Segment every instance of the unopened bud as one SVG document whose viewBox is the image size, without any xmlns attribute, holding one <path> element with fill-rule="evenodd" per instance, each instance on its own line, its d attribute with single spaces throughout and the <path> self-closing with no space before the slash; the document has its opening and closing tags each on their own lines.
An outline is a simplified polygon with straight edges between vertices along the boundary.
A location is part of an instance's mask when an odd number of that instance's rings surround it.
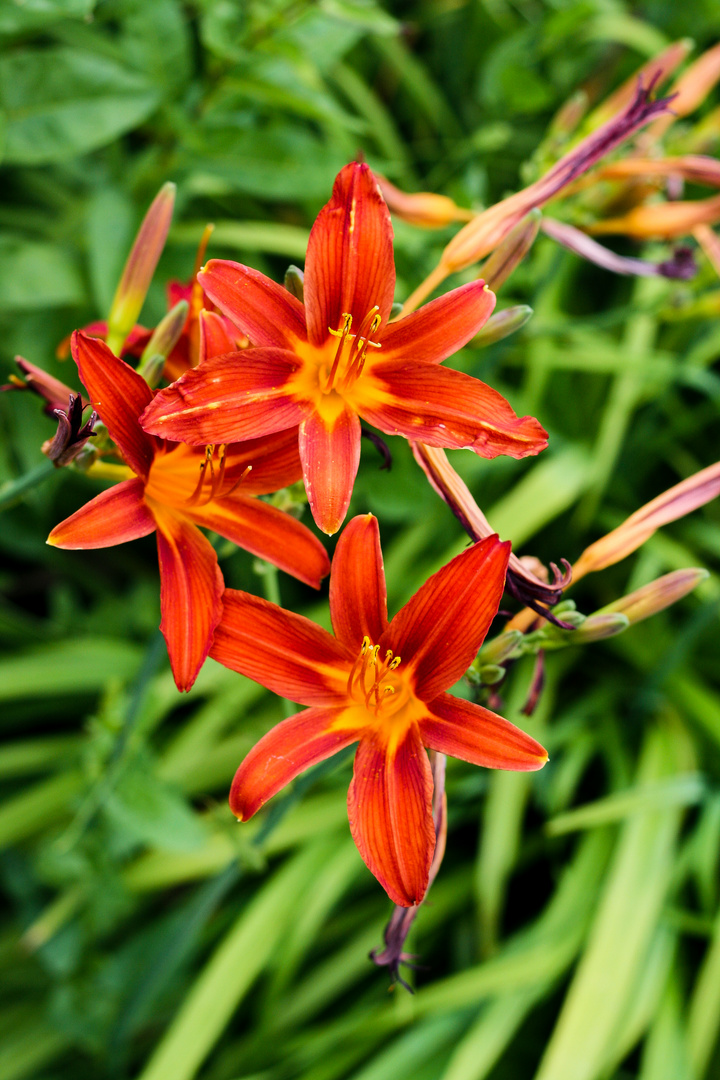
<svg viewBox="0 0 720 1080">
<path fill-rule="evenodd" d="M 517 223 L 504 238 L 483 265 L 482 276 L 487 286 L 496 292 L 507 279 L 529 251 L 539 231 L 541 215 L 539 209 L 534 209 Z"/>
<path fill-rule="evenodd" d="M 573 566 L 573 577 L 576 581 L 589 572 L 599 571 L 620 561 L 643 545 L 659 527 L 682 517 L 720 495 L 720 461 L 695 474 L 663 493 L 631 515 L 625 522 L 587 548 Z"/>
<path fill-rule="evenodd" d="M 573 645 L 587 644 L 615 636 L 629 627 L 630 621 L 625 614 L 616 612 L 606 613 L 597 613 L 587 617 L 575 631 L 567 634 L 567 645 Z"/>
<path fill-rule="evenodd" d="M 624 615 L 631 625 L 639 622 L 667 608 L 690 593 L 703 581 L 709 577 L 708 571 L 700 568 L 688 568 L 669 573 L 659 578 L 604 607 L 598 614 L 618 612 Z"/>
<path fill-rule="evenodd" d="M 177 343 L 181 336 L 186 323 L 189 307 L 187 300 L 180 300 L 159 322 L 142 354 L 137 370 L 151 388 L 155 388 L 159 383 L 168 356 Z"/>
<path fill-rule="evenodd" d="M 477 347 L 486 347 L 500 341 L 521 329 L 532 317 L 533 309 L 526 305 L 517 305 L 493 314 L 481 330 L 470 340 L 469 345 Z"/>
<path fill-rule="evenodd" d="M 294 265 L 290 265 L 285 273 L 284 280 L 284 288 L 293 295 L 302 303 L 304 303 L 304 274 L 302 270 Z"/>
<path fill-rule="evenodd" d="M 672 115 L 662 117 L 655 121 L 648 133 L 652 139 L 660 138 L 677 117 L 682 117 L 690 114 L 705 100 L 708 94 L 720 79 L 720 44 L 716 44 L 697 58 L 678 79 L 673 87 Z"/>
<path fill-rule="evenodd" d="M 172 217 L 176 187 L 174 183 L 165 183 L 153 201 L 146 214 L 127 260 L 115 294 L 108 319 L 107 343 L 112 352 L 119 356 L 126 338 L 135 324 L 142 308 L 151 281 L 164 246 Z"/>
<path fill-rule="evenodd" d="M 411 193 L 404 192 L 391 183 L 384 177 L 378 174 L 374 174 L 383 197 L 390 211 L 408 223 L 427 228 L 440 228 L 454 222 L 472 220 L 473 211 L 459 207 L 450 197 L 429 192 Z"/>
<path fill-rule="evenodd" d="M 500 665 L 512 655 L 523 636 L 522 630 L 509 630 L 483 645 L 476 662 L 480 662 L 482 666 L 491 665 Z"/>
</svg>

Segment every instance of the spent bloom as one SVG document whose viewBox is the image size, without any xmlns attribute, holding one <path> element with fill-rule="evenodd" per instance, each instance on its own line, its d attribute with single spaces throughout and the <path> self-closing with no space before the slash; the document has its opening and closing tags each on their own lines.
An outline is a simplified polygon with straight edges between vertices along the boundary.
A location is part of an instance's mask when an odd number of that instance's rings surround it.
<svg viewBox="0 0 720 1080">
<path fill-rule="evenodd" d="M 433 575 L 388 623 L 385 580 L 377 521 L 371 514 L 352 518 L 336 547 L 330 586 L 330 609 L 334 636 L 301 616 L 244 592 L 226 590 L 222 617 L 210 652 L 214 659 L 308 708 L 277 725 L 251 750 L 236 773 L 229 800 L 236 817 L 245 821 L 303 770 L 358 741 L 348 805 L 351 832 L 363 860 L 395 903 L 409 907 L 424 899 L 437 840 L 432 810 L 433 780 L 425 747 L 486 767 L 516 770 L 538 770 L 548 758 L 543 748 L 520 729 L 485 708 L 447 693 L 472 663 L 498 609 L 503 590 L 510 546 L 493 535 L 470 547 Z"/>
<path fill-rule="evenodd" d="M 353 162 L 338 174 L 330 202 L 323 208 L 310 234 L 304 278 L 304 303 L 256 270 L 232 262 L 212 259 L 198 276 L 209 299 L 249 338 L 254 348 L 209 359 L 157 395 L 141 420 L 148 432 L 197 444 L 252 438 L 296 427 L 307 496 L 317 525 L 330 535 L 338 530 L 347 512 L 360 457 L 361 419 L 386 433 L 445 447 L 466 447 L 489 459 L 503 453 L 518 458 L 540 452 L 547 444 L 546 433 L 534 417 L 518 418 L 503 396 L 469 375 L 441 367 L 441 362 L 468 342 L 488 320 L 496 299 L 480 280 L 446 294 L 399 322 L 389 322 L 396 284 L 390 214 L 369 168 Z"/>
<path fill-rule="evenodd" d="M 76 332 L 71 347 L 89 397 L 127 464 L 124 480 L 100 494 L 52 530 L 47 543 L 69 549 L 105 548 L 156 532 L 161 580 L 161 629 L 165 637 L 175 680 L 180 690 L 190 689 L 209 651 L 222 608 L 223 579 L 213 547 L 196 526 L 205 527 L 317 588 L 330 567 L 326 553 L 319 541 L 300 522 L 253 496 L 275 491 L 299 479 L 300 467 L 295 439 L 283 433 L 264 439 L 202 450 L 157 439 L 143 431 L 137 419 L 154 395 L 144 380 L 101 341 Z"/>
</svg>

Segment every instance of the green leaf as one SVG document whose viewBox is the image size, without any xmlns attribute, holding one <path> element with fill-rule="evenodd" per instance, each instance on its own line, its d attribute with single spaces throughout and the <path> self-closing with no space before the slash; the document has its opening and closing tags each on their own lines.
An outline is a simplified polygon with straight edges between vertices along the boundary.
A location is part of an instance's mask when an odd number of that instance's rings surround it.
<svg viewBox="0 0 720 1080">
<path fill-rule="evenodd" d="M 68 250 L 48 243 L 39 242 L 17 241 L 7 237 L 0 240 L 0 311 L 34 310 L 38 308 L 78 306 L 85 301 L 85 289 L 76 261 Z"/>
<path fill-rule="evenodd" d="M 49 47 L 19 50 L 0 59 L 0 106 L 5 111 L 7 123 L 5 157 L 7 163 L 37 164 L 59 160 L 90 151 L 109 143 L 125 132 L 136 127 L 151 115 L 159 102 L 159 92 L 144 77 L 106 57 L 66 47 Z"/>
<path fill-rule="evenodd" d="M 103 809 L 116 828 L 135 839 L 165 851 L 191 851 L 202 847 L 207 835 L 206 830 L 180 793 L 158 778 L 147 759 L 139 756 L 129 764 L 103 803 Z"/>
<path fill-rule="evenodd" d="M 45 30 L 54 20 L 67 19 L 80 19 L 88 17 L 95 7 L 97 0 L 7 0 L 0 11 L 0 33 L 11 34 L 38 28 Z"/>
</svg>

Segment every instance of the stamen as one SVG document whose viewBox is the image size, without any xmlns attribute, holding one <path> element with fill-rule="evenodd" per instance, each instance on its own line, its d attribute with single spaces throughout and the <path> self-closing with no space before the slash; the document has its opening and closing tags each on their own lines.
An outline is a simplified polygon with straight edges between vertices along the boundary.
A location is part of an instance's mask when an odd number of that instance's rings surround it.
<svg viewBox="0 0 720 1080">
<path fill-rule="evenodd" d="M 360 663 L 365 657 L 368 649 L 370 648 L 371 644 L 369 637 L 365 636 L 363 639 L 360 652 L 353 664 L 348 678 L 347 687 L 347 692 L 350 696 L 353 679 Z M 361 681 L 365 669 L 363 665 L 363 671 L 361 677 Z"/>
<path fill-rule="evenodd" d="M 252 465 L 248 465 L 244 470 L 238 480 L 234 483 L 225 491 L 221 493 L 223 498 L 230 496 L 242 483 L 252 471 Z"/>
<path fill-rule="evenodd" d="M 213 500 L 219 493 L 222 487 L 225 472 L 226 460 L 226 445 L 222 444 L 219 448 L 219 467 L 217 477 L 213 472 L 211 490 L 208 502 Z"/>
<path fill-rule="evenodd" d="M 352 315 L 349 313 L 343 313 L 343 328 L 336 330 L 329 328 L 330 335 L 341 337 L 340 339 L 326 385 L 325 392 L 329 392 L 332 388 L 335 376 L 337 372 L 341 356 L 352 325 Z"/>
<path fill-rule="evenodd" d="M 368 347 L 381 348 L 380 344 L 371 340 L 370 335 L 375 333 L 380 325 L 381 319 L 378 306 L 376 304 L 365 317 L 355 340 L 355 354 L 349 365 L 343 381 L 343 386 L 347 386 L 356 380 L 361 375 L 365 362 Z"/>
<path fill-rule="evenodd" d="M 192 494 L 187 501 L 188 505 L 192 505 L 197 504 L 200 498 L 206 471 L 208 464 L 211 460 L 212 453 L 215 446 L 206 446 L 204 459 L 199 466 L 200 472 L 199 478 L 196 486 Z"/>
</svg>

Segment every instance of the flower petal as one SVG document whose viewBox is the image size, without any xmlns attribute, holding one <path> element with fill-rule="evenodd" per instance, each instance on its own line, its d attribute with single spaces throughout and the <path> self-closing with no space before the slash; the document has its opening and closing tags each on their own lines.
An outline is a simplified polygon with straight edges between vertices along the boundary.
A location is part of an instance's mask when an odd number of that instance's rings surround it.
<svg viewBox="0 0 720 1080">
<path fill-rule="evenodd" d="M 303 420 L 299 428 L 299 447 L 308 502 L 315 521 L 319 528 L 328 535 L 333 535 L 340 527 L 346 515 L 359 465 L 360 455 L 361 429 L 357 413 L 345 407 L 334 421 L 326 422 L 318 413 L 312 413 Z"/>
<path fill-rule="evenodd" d="M 253 816 L 261 806 L 305 769 L 324 760 L 358 739 L 361 731 L 345 721 L 343 710 L 336 708 L 310 708 L 279 723 L 253 747 L 236 772 L 230 792 L 230 807 L 235 816 L 244 821 Z"/>
<path fill-rule="evenodd" d="M 324 547 L 305 525 L 281 510 L 249 496 L 235 495 L 225 498 L 217 498 L 201 506 L 194 506 L 188 509 L 188 516 L 199 525 L 212 530 L 253 554 L 272 563 L 288 573 L 315 588 L 319 588 L 321 580 L 330 572 L 330 562 Z"/>
<path fill-rule="evenodd" d="M 293 349 L 296 342 L 306 340 L 304 307 L 291 293 L 261 273 L 246 266 L 227 260 L 212 259 L 198 274 L 198 279 L 208 297 L 227 317 L 247 335 L 254 346 Z"/>
<path fill-rule="evenodd" d="M 431 365 L 387 363 L 373 365 L 372 374 L 376 378 L 378 404 L 362 405 L 362 418 L 389 435 L 398 435 L 433 446 L 472 449 L 482 457 L 493 458 L 502 454 L 517 458 L 538 454 L 547 446 L 547 433 L 533 416 L 518 418 L 504 397 L 484 383 L 461 372 Z"/>
<path fill-rule="evenodd" d="M 459 350 L 480 330 L 492 313 L 496 302 L 495 294 L 487 288 L 482 280 L 477 280 L 445 294 L 406 317 L 387 326 L 382 335 L 382 361 L 404 360 L 419 363 L 439 363 Z"/>
<path fill-rule="evenodd" d="M 348 524 L 338 541 L 334 555 L 329 598 L 333 630 L 337 638 L 352 650 L 359 651 L 364 637 L 369 637 L 373 644 L 377 643 L 387 627 L 387 594 L 377 518 L 370 514 L 354 517 Z"/>
<path fill-rule="evenodd" d="M 79 370 L 80 377 L 88 392 L 91 402 L 132 470 L 146 479 L 157 448 L 156 441 L 141 428 L 138 418 L 154 397 L 145 380 L 127 364 L 115 356 L 104 342 L 86 335 L 80 330 L 72 335 L 71 350 Z"/>
<path fill-rule="evenodd" d="M 447 694 L 442 694 L 428 706 L 428 715 L 419 721 L 420 734 L 425 745 L 434 750 L 480 766 L 509 770 L 526 771 L 539 769 L 546 763 L 548 755 L 542 746 L 522 730 L 503 718 L 483 707 Z"/>
<path fill-rule="evenodd" d="M 154 517 L 143 500 L 144 484 L 138 477 L 122 482 L 103 492 L 54 528 L 49 535 L 47 543 L 64 549 L 88 549 L 112 546 L 148 535 L 154 531 L 156 526 Z"/>
<path fill-rule="evenodd" d="M 241 494 L 256 495 L 274 493 L 299 481 L 302 477 L 302 467 L 299 455 L 297 427 L 253 439 L 226 445 L 225 487 L 242 477 L 240 490 Z M 250 472 L 242 476 L 250 465 Z"/>
<path fill-rule="evenodd" d="M 201 361 L 220 355 L 228 354 L 237 350 L 237 332 L 225 318 L 217 313 L 203 309 L 199 311 L 198 320 L 199 342 L 199 357 Z"/>
<path fill-rule="evenodd" d="M 285 385 L 298 366 L 294 354 L 276 349 L 249 349 L 244 351 L 211 358 L 183 375 L 176 383 L 159 392 L 145 410 L 141 420 L 145 429 L 163 437 L 196 445 L 241 441 L 288 429 L 299 423 L 304 415 Z"/>
<path fill-rule="evenodd" d="M 428 702 L 459 680 L 473 661 L 497 612 L 502 595 L 510 550 L 510 542 L 501 542 L 494 534 L 468 548 L 429 578 L 394 618 L 381 642 L 381 652 L 388 648 L 401 657 L 403 670 L 415 669 L 415 694 Z"/>
<path fill-rule="evenodd" d="M 223 580 L 214 550 L 209 542 L 191 522 L 155 503 L 150 503 L 157 522 L 157 534 L 161 584 L 161 630 L 165 638 L 175 682 L 180 690 L 190 690 L 209 652 L 214 632 L 222 613 Z"/>
<path fill-rule="evenodd" d="M 347 700 L 347 682 L 353 656 L 331 635 L 310 620 L 248 593 L 227 588 L 223 598 L 223 616 L 216 630 L 211 655 L 218 662 L 258 682 L 274 692 L 301 704 L 338 707 Z"/>
<path fill-rule="evenodd" d="M 432 815 L 432 774 L 417 726 L 413 723 L 404 731 L 386 733 L 383 728 L 361 739 L 355 758 L 354 775 L 348 794 L 348 809 L 351 832 L 363 860 L 395 903 L 402 906 L 412 906 L 421 902 L 426 892 L 435 843 L 435 832 Z"/>
<path fill-rule="evenodd" d="M 308 338 L 313 345 L 320 345 L 328 339 L 328 329 L 339 329 L 345 313 L 352 314 L 355 325 L 359 326 L 373 307 L 378 306 L 383 325 L 388 319 L 394 298 L 395 276 L 392 242 L 393 235 L 389 212 L 370 169 L 365 164 L 350 163 L 336 177 L 331 199 L 321 211 L 313 226 L 309 239 L 304 278 L 304 291 Z"/>
</svg>

